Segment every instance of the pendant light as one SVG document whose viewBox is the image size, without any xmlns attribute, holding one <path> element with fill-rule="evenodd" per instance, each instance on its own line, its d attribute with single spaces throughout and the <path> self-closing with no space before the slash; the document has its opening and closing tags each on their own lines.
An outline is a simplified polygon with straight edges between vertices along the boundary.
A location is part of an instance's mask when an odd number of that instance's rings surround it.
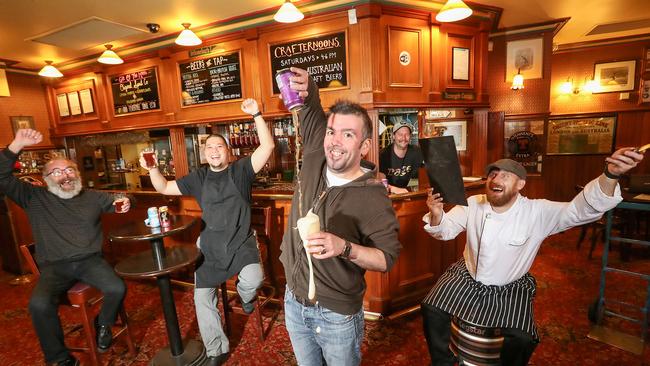
<svg viewBox="0 0 650 366">
<path fill-rule="evenodd" d="M 286 0 L 279 9 L 274 16 L 274 20 L 281 23 L 293 23 L 301 20 L 305 17 L 290 0 Z"/>
<path fill-rule="evenodd" d="M 46 60 L 48 61 L 45 61 L 46 65 L 39 71 L 38 75 L 45 77 L 49 77 L 53 78 L 62 77 L 63 75 L 61 72 L 52 65 L 52 61 Z"/>
<path fill-rule="evenodd" d="M 458 21 L 464 19 L 468 17 L 472 14 L 472 10 L 461 0 L 447 0 L 446 4 L 443 6 L 436 16 L 435 19 L 440 22 L 453 22 Z"/>
<path fill-rule="evenodd" d="M 176 44 L 184 46 L 196 46 L 201 44 L 202 40 L 193 32 L 189 28 L 191 24 L 189 23 L 182 23 L 182 26 L 186 29 L 183 29 L 175 41 Z"/>
<path fill-rule="evenodd" d="M 122 64 L 124 62 L 123 61 L 112 49 L 113 46 L 111 44 L 110 44 L 103 45 L 107 48 L 97 60 L 100 63 L 112 65 Z"/>
</svg>

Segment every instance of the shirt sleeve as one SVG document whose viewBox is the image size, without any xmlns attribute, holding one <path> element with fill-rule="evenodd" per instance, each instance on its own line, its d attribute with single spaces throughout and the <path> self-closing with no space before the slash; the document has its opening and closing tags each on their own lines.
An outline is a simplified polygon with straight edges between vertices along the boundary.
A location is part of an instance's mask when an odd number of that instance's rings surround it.
<svg viewBox="0 0 650 366">
<path fill-rule="evenodd" d="M 422 219 L 425 223 L 424 230 L 436 239 L 445 241 L 453 239 L 462 232 L 466 230 L 468 217 L 468 207 L 457 205 L 448 212 L 443 214 L 440 224 L 432 227 L 429 223 L 429 219 L 430 213 L 425 214 Z"/>
<path fill-rule="evenodd" d="M 33 193 L 37 188 L 29 183 L 21 181 L 13 175 L 13 166 L 18 156 L 8 149 L 4 149 L 0 154 L 0 188 L 4 193 L 21 207 L 25 208 Z"/>
<path fill-rule="evenodd" d="M 194 171 L 187 175 L 176 180 L 176 182 L 180 192 L 184 195 L 189 196 L 193 196 L 200 202 L 201 189 L 202 183 L 206 173 L 207 168 L 202 168 Z"/>
<path fill-rule="evenodd" d="M 378 202 L 382 205 L 376 209 L 368 209 L 368 212 L 375 212 L 375 216 L 366 221 L 362 231 L 365 237 L 364 243 L 359 244 L 374 247 L 382 251 L 384 255 L 387 267 L 386 271 L 390 271 L 398 257 L 402 246 L 398 238 L 399 226 L 392 204 L 388 198 L 384 193 L 385 202 Z"/>
<path fill-rule="evenodd" d="M 113 204 L 114 200 L 114 196 L 108 193 L 104 192 L 96 191 L 92 190 L 89 192 L 93 192 L 99 205 L 103 213 L 115 213 L 115 207 Z"/>
<path fill-rule="evenodd" d="M 317 151 L 322 150 L 323 146 L 323 141 L 325 134 L 327 118 L 321 104 L 318 87 L 310 76 L 309 78 L 308 95 L 305 99 L 305 107 L 301 109 L 299 113 L 301 124 L 301 132 L 304 149 L 304 153 L 307 154 Z"/>
</svg>

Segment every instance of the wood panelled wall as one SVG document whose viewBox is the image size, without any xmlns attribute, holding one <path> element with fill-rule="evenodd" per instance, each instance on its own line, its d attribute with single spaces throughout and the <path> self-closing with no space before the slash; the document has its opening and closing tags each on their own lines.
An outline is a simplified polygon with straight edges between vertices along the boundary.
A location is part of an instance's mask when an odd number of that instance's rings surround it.
<svg viewBox="0 0 650 366">
<path fill-rule="evenodd" d="M 544 79 L 525 80 L 525 89 L 517 92 L 510 90 L 510 84 L 505 82 L 505 66 L 506 42 L 510 40 L 505 37 L 493 37 L 493 51 L 489 53 L 488 84 L 490 95 L 492 118 L 489 125 L 488 160 L 492 161 L 503 157 L 504 143 L 503 120 L 533 116 L 552 116 L 580 114 L 607 113 L 617 115 L 617 124 L 614 147 L 637 146 L 650 142 L 650 105 L 638 105 L 638 84 L 643 53 L 650 41 L 636 42 L 607 46 L 599 46 L 552 53 L 552 33 L 526 34 L 519 38 L 531 38 L 544 37 Z M 570 200 L 575 194 L 575 185 L 583 185 L 601 173 L 603 169 L 605 155 L 560 155 L 552 156 L 544 155 L 542 176 L 530 178 L 523 193 L 532 198 L 546 198 L 554 200 Z M 619 93 L 582 94 L 566 96 L 559 93 L 559 85 L 570 77 L 580 85 L 584 83 L 585 77 L 593 78 L 594 63 L 628 60 L 637 59 L 635 90 L 630 93 L 630 99 L 619 101 Z M 650 173 L 650 163 L 646 161 L 634 170 L 633 174 Z M 500 111 L 503 117 L 497 117 Z"/>
</svg>

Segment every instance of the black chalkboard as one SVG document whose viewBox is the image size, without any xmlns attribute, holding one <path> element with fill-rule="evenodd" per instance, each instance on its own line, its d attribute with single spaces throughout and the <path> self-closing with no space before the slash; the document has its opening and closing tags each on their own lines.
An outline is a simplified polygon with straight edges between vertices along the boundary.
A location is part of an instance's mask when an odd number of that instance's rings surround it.
<svg viewBox="0 0 650 366">
<path fill-rule="evenodd" d="M 127 73 L 110 77 L 113 98 L 114 112 L 115 115 L 124 115 L 130 113 L 147 111 L 160 109 L 158 90 L 157 76 L 155 67 L 143 70 Z"/>
<path fill-rule="evenodd" d="M 429 179 L 430 185 L 436 193 L 441 193 L 444 203 L 456 204 L 464 206 L 468 205 L 465 195 L 464 184 L 462 178 L 457 152 L 453 136 L 443 136 L 424 139 L 419 139 L 419 144 L 423 154 L 427 175 Z"/>
<path fill-rule="evenodd" d="M 297 67 L 307 70 L 320 89 L 325 88 L 341 87 L 347 85 L 346 32 L 332 34 L 280 44 L 270 46 L 270 57 L 273 80 L 272 84 L 274 93 L 279 93 L 275 80 L 276 71 L 282 69 L 290 67 Z"/>
<path fill-rule="evenodd" d="M 179 64 L 182 93 L 181 92 L 183 106 L 208 103 L 242 98 L 242 93 L 240 59 L 239 52 L 229 54 L 216 56 L 200 59 L 192 60 L 188 62 Z"/>
</svg>

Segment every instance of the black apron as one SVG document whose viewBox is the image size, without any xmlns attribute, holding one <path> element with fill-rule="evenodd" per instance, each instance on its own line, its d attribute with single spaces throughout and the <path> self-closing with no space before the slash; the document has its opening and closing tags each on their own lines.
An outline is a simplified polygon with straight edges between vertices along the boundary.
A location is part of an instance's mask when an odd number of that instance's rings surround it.
<svg viewBox="0 0 650 366">
<path fill-rule="evenodd" d="M 243 197 L 233 181 L 230 166 L 225 171 L 219 172 L 208 171 L 202 187 L 201 201 L 202 217 L 205 225 L 200 236 L 200 247 L 205 259 L 196 270 L 196 288 L 212 288 L 217 287 L 229 278 L 239 273 L 244 266 L 254 263 L 259 263 L 259 256 L 254 235 L 250 227 L 251 213 L 249 201 Z"/>
</svg>

